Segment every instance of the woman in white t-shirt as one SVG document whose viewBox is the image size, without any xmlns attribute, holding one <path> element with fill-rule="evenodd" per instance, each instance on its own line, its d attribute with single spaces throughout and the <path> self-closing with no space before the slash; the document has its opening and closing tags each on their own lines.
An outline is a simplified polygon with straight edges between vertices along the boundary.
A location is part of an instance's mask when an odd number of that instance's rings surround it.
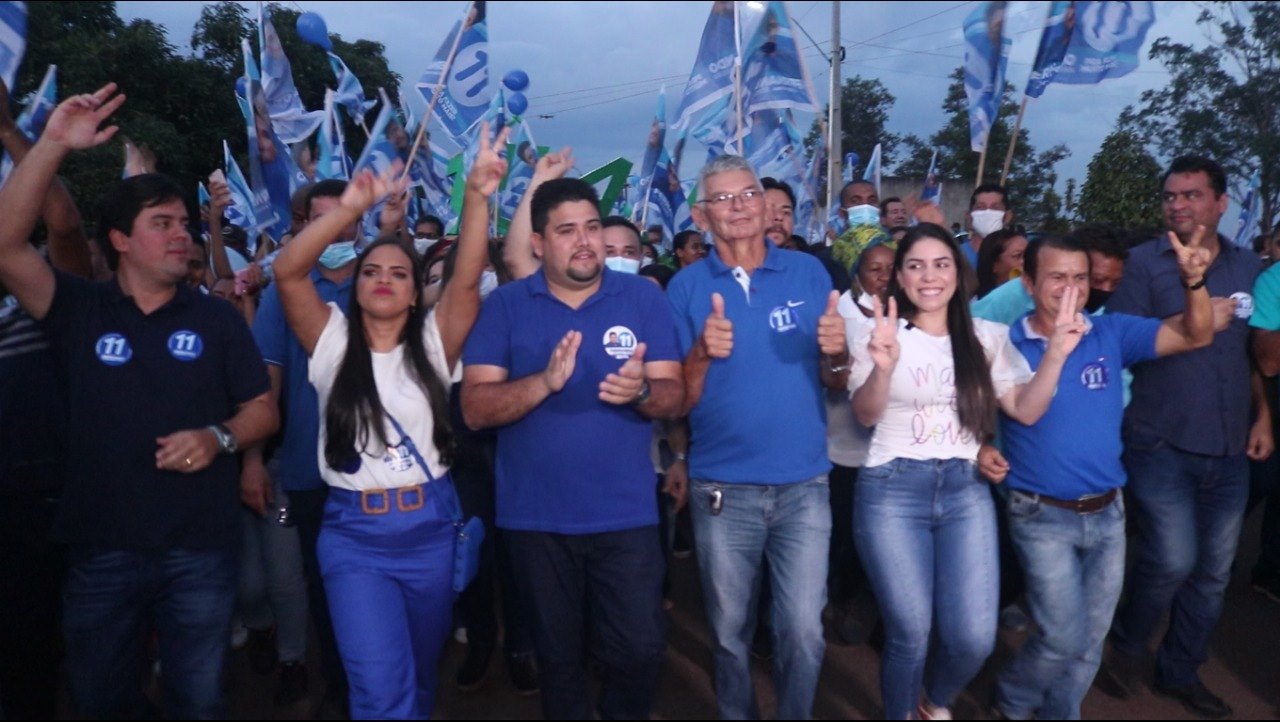
<svg viewBox="0 0 1280 722">
<path fill-rule="evenodd" d="M 971 318 L 957 243 L 943 227 L 923 222 L 905 235 L 896 252 L 887 316 L 876 299 L 873 329 L 853 343 L 852 406 L 860 423 L 874 427 L 866 464 L 859 474 L 855 504 L 855 541 L 885 619 L 886 643 L 882 661 L 882 691 L 887 719 L 950 719 L 946 707 L 977 673 L 994 647 L 998 607 L 998 570 L 995 509 L 975 462 L 980 445 L 995 433 L 997 407 L 1024 424 L 1034 424 L 1049 407 L 1065 359 L 1084 329 L 1083 318 L 1061 317 L 1040 370 L 1034 376 L 1020 353 L 1010 343 L 1006 326 Z M 937 643 L 929 650 L 931 631 Z"/>
<path fill-rule="evenodd" d="M 317 549 L 337 641 L 350 686 L 350 715 L 356 719 L 427 719 L 434 709 L 438 657 L 451 631 L 457 497 L 447 470 L 453 446 L 447 386 L 479 309 L 479 279 L 487 261 L 488 200 L 507 170 L 496 149 L 505 147 L 505 132 L 491 145 L 482 147 L 467 182 L 455 272 L 434 309 L 427 313 L 422 298 L 423 264 L 413 249 L 394 238 L 377 240 L 356 257 L 350 307 L 322 303 L 308 275 L 330 246 L 381 197 L 405 192 L 405 179 L 392 180 L 397 168 L 380 178 L 365 170 L 351 180 L 336 206 L 301 230 L 275 261 L 275 276 L 286 318 L 310 360 L 309 377 L 317 392 L 320 416 L 319 467 L 330 489 Z"/>
</svg>

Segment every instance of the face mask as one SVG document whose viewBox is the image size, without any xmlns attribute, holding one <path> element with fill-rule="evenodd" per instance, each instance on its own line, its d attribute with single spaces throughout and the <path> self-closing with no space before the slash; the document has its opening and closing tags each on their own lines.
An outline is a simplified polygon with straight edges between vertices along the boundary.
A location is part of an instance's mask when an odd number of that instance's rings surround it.
<svg viewBox="0 0 1280 722">
<path fill-rule="evenodd" d="M 413 242 L 416 252 L 420 255 L 424 254 L 439 240 L 425 237 L 415 237 Z"/>
<path fill-rule="evenodd" d="M 492 270 L 486 270 L 482 272 L 479 284 L 479 295 L 483 300 L 498 287 L 498 280 L 496 272 Z"/>
<path fill-rule="evenodd" d="M 642 258 L 640 264 L 640 268 L 642 269 L 651 265 L 654 263 L 654 260 L 646 256 Z"/>
<path fill-rule="evenodd" d="M 619 256 L 605 258 L 605 266 L 609 269 L 618 272 L 632 274 L 637 274 L 641 266 L 639 259 L 631 259 Z"/>
<path fill-rule="evenodd" d="M 1005 211 L 994 209 L 976 210 L 971 212 L 972 226 L 973 230 L 979 235 L 983 237 L 1002 229 L 1004 225 L 1004 219 Z"/>
<path fill-rule="evenodd" d="M 354 241 L 332 243 L 328 246 L 319 258 L 319 263 L 329 270 L 338 269 L 354 260 L 357 255 Z"/>
<path fill-rule="evenodd" d="M 1085 310 L 1090 314 L 1094 313 L 1103 307 L 1112 294 L 1112 291 L 1103 291 L 1095 288 L 1091 288 L 1086 303 Z"/>
<path fill-rule="evenodd" d="M 879 225 L 880 213 L 879 208 L 875 205 L 863 204 L 846 209 L 849 226 L 872 225 Z"/>
</svg>

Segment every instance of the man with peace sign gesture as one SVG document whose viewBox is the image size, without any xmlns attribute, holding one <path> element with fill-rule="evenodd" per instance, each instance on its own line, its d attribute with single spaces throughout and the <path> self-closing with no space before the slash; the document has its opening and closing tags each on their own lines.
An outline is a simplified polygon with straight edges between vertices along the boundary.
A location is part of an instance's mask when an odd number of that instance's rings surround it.
<svg viewBox="0 0 1280 722">
<path fill-rule="evenodd" d="M 1106 307 L 1108 311 L 1164 319 L 1192 311 L 1187 294 L 1192 291 L 1234 301 L 1235 316 L 1215 335 L 1210 347 L 1134 366 L 1133 399 L 1124 415 L 1125 465 L 1139 530 L 1137 562 L 1130 576 L 1130 596 L 1117 615 L 1113 636 L 1117 693 L 1135 692 L 1141 657 L 1164 612 L 1171 608 L 1171 620 L 1157 656 L 1156 691 L 1176 699 L 1203 716 L 1220 717 L 1230 713 L 1230 706 L 1206 689 L 1196 672 L 1207 656 L 1234 558 L 1248 494 L 1248 461 L 1269 457 L 1273 446 L 1270 412 L 1249 355 L 1249 321 L 1255 307 L 1251 291 L 1262 265 L 1249 248 L 1238 248 L 1216 232 L 1228 205 L 1226 174 L 1216 162 L 1200 155 L 1177 157 L 1162 178 L 1162 208 L 1166 227 L 1176 239 L 1161 237 L 1133 248 L 1126 264 L 1125 275 Z M 1197 226 L 1204 229 L 1197 241 Z"/>
<path fill-rule="evenodd" d="M 71 96 L 53 112 L 44 131 L 0 192 L 0 285 L 8 289 L 30 315 L 42 321 L 67 380 L 66 481 L 54 535 L 69 546 L 72 568 L 65 591 L 64 628 L 71 691 L 78 713 L 92 718 L 148 715 L 148 706 L 134 673 L 143 664 L 137 639 L 153 624 L 159 636 L 168 716 L 198 718 L 225 716 L 220 681 L 235 594 L 240 533 L 237 446 L 257 442 L 275 431 L 279 417 L 269 397 L 267 373 L 243 319 L 228 304 L 190 290 L 184 283 L 192 243 L 184 194 L 169 178 L 147 173 L 123 180 L 107 192 L 100 205 L 98 241 L 116 275 L 112 281 L 92 283 L 50 268 L 27 241 L 58 167 L 72 151 L 89 149 L 111 140 L 117 127 L 103 125 L 125 100 L 110 83 L 93 93 Z"/>
<path fill-rule="evenodd" d="M 1011 539 L 1018 550 L 1027 581 L 1027 603 L 1037 623 L 1034 632 L 999 678 L 996 706 L 1012 718 L 1078 718 L 1080 705 L 1101 658 L 1102 647 L 1122 586 L 1125 552 L 1124 513 L 1118 490 L 1125 484 L 1120 428 L 1123 411 L 1122 372 L 1125 367 L 1163 356 L 1207 346 L 1214 338 L 1211 301 L 1201 281 L 1208 266 L 1208 255 L 1202 243 L 1204 229 L 1200 226 L 1184 244 L 1171 232 L 1169 238 L 1185 288 L 1186 313 L 1164 321 L 1113 313 L 1086 317 L 1083 312 L 1089 289 L 1090 257 L 1084 244 L 1072 237 L 1046 236 L 1032 243 L 1027 251 L 1023 281 L 1035 304 L 1034 310 L 1010 328 L 1010 341 L 1036 370 L 1052 355 L 1064 359 L 1056 394 L 1044 416 L 1030 426 L 1002 416 L 1002 430 L 1009 470 L 1003 481 L 1010 491 L 1006 510 Z"/>
</svg>

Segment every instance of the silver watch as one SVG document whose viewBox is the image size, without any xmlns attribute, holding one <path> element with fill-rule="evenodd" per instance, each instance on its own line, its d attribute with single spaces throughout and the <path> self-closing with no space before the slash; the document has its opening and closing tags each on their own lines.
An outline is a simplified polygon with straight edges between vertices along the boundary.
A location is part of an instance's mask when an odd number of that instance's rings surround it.
<svg viewBox="0 0 1280 722">
<path fill-rule="evenodd" d="M 219 448 L 219 452 L 223 454 L 235 454 L 238 450 L 238 441 L 232 432 L 225 426 L 221 424 L 215 424 L 207 427 L 214 435 L 217 441 Z"/>
</svg>

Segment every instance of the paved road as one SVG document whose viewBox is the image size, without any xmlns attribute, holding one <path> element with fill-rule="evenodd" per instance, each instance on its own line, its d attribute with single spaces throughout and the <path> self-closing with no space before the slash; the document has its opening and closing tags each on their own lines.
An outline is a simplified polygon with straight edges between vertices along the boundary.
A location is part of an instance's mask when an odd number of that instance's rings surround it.
<svg viewBox="0 0 1280 722">
<path fill-rule="evenodd" d="M 1256 554 L 1259 514 L 1255 513 L 1247 525 L 1237 568 L 1228 593 L 1226 611 L 1215 638 L 1212 657 L 1202 672 L 1207 685 L 1230 701 L 1238 718 L 1276 718 L 1280 711 L 1280 605 L 1253 591 L 1248 584 L 1248 571 Z M 665 668 L 654 713 L 656 719 L 715 718 L 708 631 L 704 619 L 694 559 L 673 561 L 672 590 L 677 604 L 671 613 Z M 829 644 L 815 707 L 816 718 L 876 718 L 879 714 L 878 657 L 868 645 L 844 646 Z M 537 697 L 519 697 L 509 684 L 502 663 L 496 656 L 485 685 L 477 692 L 463 693 L 451 683 L 465 653 L 465 646 L 451 641 L 442 665 L 437 719 L 535 719 L 541 717 Z M 250 671 L 243 652 L 236 653 L 228 678 L 233 715 L 240 718 L 305 719 L 319 702 L 318 685 L 313 683 L 312 699 L 291 708 L 278 708 L 271 704 L 271 681 Z M 1093 689 L 1082 708 L 1085 719 L 1195 719 L 1177 703 L 1149 693 L 1124 704 Z M 993 673 L 1020 643 L 1022 636 L 1002 631 L 997 651 L 979 678 L 955 705 L 956 718 L 982 718 L 992 690 Z M 774 703 L 767 665 L 756 661 L 755 676 L 764 716 L 773 717 Z"/>
</svg>

